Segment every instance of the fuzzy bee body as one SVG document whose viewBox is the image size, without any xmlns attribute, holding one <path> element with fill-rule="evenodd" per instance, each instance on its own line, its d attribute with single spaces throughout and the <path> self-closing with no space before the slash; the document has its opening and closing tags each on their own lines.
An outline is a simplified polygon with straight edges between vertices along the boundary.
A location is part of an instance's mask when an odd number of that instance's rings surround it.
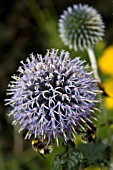
<svg viewBox="0 0 113 170">
<path fill-rule="evenodd" d="M 35 151 L 39 153 L 39 154 L 45 158 L 44 155 L 49 154 L 53 151 L 53 146 L 50 144 L 48 144 L 44 141 L 43 143 L 41 140 L 37 139 L 33 139 L 32 142 L 32 146 Z"/>
<path fill-rule="evenodd" d="M 82 135 L 82 141 L 85 143 L 92 142 L 93 141 L 94 142 L 96 138 L 96 130 L 97 130 L 96 126 L 92 124 L 91 127 L 91 129 L 85 130 L 87 131 L 83 134 Z"/>
</svg>

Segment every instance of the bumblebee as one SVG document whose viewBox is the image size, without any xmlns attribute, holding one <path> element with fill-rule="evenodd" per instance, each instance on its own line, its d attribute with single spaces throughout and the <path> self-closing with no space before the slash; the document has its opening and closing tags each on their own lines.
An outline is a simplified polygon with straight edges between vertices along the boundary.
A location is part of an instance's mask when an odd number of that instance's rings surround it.
<svg viewBox="0 0 113 170">
<path fill-rule="evenodd" d="M 93 142 L 91 141 L 95 142 L 96 138 L 96 131 L 97 129 L 95 125 L 93 124 L 89 127 L 92 127 L 90 129 L 88 128 L 85 133 L 84 133 L 80 136 L 82 136 L 82 140 L 84 143 Z"/>
<path fill-rule="evenodd" d="M 50 154 L 53 150 L 53 146 L 51 144 L 47 144 L 47 142 L 45 141 L 42 142 L 40 139 L 33 139 L 32 141 L 32 145 L 33 149 L 37 152 L 44 158 L 46 157 L 43 155 Z"/>
</svg>

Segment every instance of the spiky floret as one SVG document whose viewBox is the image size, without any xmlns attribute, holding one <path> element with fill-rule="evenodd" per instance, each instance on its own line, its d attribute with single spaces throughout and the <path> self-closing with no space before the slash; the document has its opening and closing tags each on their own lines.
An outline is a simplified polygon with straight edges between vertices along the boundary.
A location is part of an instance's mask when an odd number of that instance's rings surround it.
<svg viewBox="0 0 113 170">
<path fill-rule="evenodd" d="M 78 50 L 83 50 L 89 47 L 91 47 L 100 40 L 101 40 L 104 35 L 104 29 L 105 27 L 100 14 L 98 14 L 97 10 L 92 7 L 90 7 L 87 5 L 77 4 L 79 5 L 73 5 L 73 7 L 68 7 L 67 10 L 64 11 L 59 20 L 59 30 L 60 36 L 65 45 L 68 45 L 70 49 L 71 48 L 74 48 L 76 52 Z"/>
<path fill-rule="evenodd" d="M 7 90 L 7 95 L 11 95 L 10 99 L 6 99 L 6 105 L 11 105 L 13 109 L 10 113 L 14 118 L 13 124 L 16 125 L 18 122 L 20 125 L 20 131 L 27 129 L 28 131 L 25 137 L 29 139 L 33 136 L 42 140 L 47 140 L 49 144 L 51 139 L 56 139 L 58 145 L 58 139 L 62 136 L 66 144 L 67 139 L 71 139 L 75 138 L 75 133 L 80 133 L 85 130 L 86 127 L 90 129 L 91 119 L 96 119 L 96 114 L 93 112 L 97 109 L 96 107 L 96 103 L 100 102 L 98 96 L 99 92 L 96 85 L 97 81 L 93 79 L 92 73 L 88 65 L 83 65 L 85 61 L 81 61 L 78 57 L 71 61 L 69 53 L 63 50 L 59 52 L 53 49 L 52 50 L 48 50 L 45 56 L 40 55 L 34 56 L 32 53 L 29 58 L 26 59 L 26 64 L 22 63 L 18 70 L 19 74 L 11 77 L 15 80 L 10 82 L 9 87 Z"/>
</svg>

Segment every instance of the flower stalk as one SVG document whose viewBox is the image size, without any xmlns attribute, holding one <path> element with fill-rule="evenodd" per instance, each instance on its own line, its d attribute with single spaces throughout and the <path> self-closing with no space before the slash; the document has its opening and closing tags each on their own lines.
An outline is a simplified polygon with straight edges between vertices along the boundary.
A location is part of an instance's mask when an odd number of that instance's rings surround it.
<svg viewBox="0 0 113 170">
<path fill-rule="evenodd" d="M 94 73 L 94 75 L 95 79 L 99 81 L 100 83 L 101 81 L 98 73 L 98 69 L 96 59 L 94 52 L 92 48 L 87 48 L 87 53 L 88 51 L 90 61 L 91 63 L 91 67 Z"/>
</svg>

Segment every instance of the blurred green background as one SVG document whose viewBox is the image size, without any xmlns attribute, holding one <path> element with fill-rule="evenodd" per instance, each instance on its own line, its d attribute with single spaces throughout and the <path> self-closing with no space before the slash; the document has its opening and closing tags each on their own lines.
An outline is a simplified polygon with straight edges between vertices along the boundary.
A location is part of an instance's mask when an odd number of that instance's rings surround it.
<svg viewBox="0 0 113 170">
<path fill-rule="evenodd" d="M 17 0 L 0 0 L 0 113 L 0 170 L 25 170 L 50 170 L 52 166 L 52 161 L 56 153 L 60 153 L 63 148 L 55 148 L 54 152 L 45 159 L 42 158 L 38 153 L 34 152 L 31 146 L 31 142 L 27 140 L 24 140 L 24 134 L 17 134 L 18 126 L 14 127 L 11 124 L 11 119 L 7 115 L 11 108 L 4 106 L 4 98 L 6 98 L 6 92 L 7 86 L 11 79 L 11 75 L 15 74 L 21 60 L 25 61 L 26 57 L 28 57 L 30 53 L 39 54 L 45 54 L 47 48 L 55 48 L 69 50 L 73 58 L 78 54 L 72 51 L 70 51 L 67 46 L 64 46 L 59 37 L 58 32 L 58 20 L 64 9 L 71 5 L 71 6 L 75 3 L 89 4 L 98 10 L 101 15 L 106 26 L 106 30 L 104 40 L 104 44 L 107 46 L 113 44 L 113 4 L 112 0 L 107 1 L 99 0 L 62 0 Z M 101 44 L 99 48 L 97 45 L 96 51 L 98 57 L 101 53 Z M 84 55 L 87 60 L 86 54 L 82 52 L 81 55 Z"/>
</svg>

